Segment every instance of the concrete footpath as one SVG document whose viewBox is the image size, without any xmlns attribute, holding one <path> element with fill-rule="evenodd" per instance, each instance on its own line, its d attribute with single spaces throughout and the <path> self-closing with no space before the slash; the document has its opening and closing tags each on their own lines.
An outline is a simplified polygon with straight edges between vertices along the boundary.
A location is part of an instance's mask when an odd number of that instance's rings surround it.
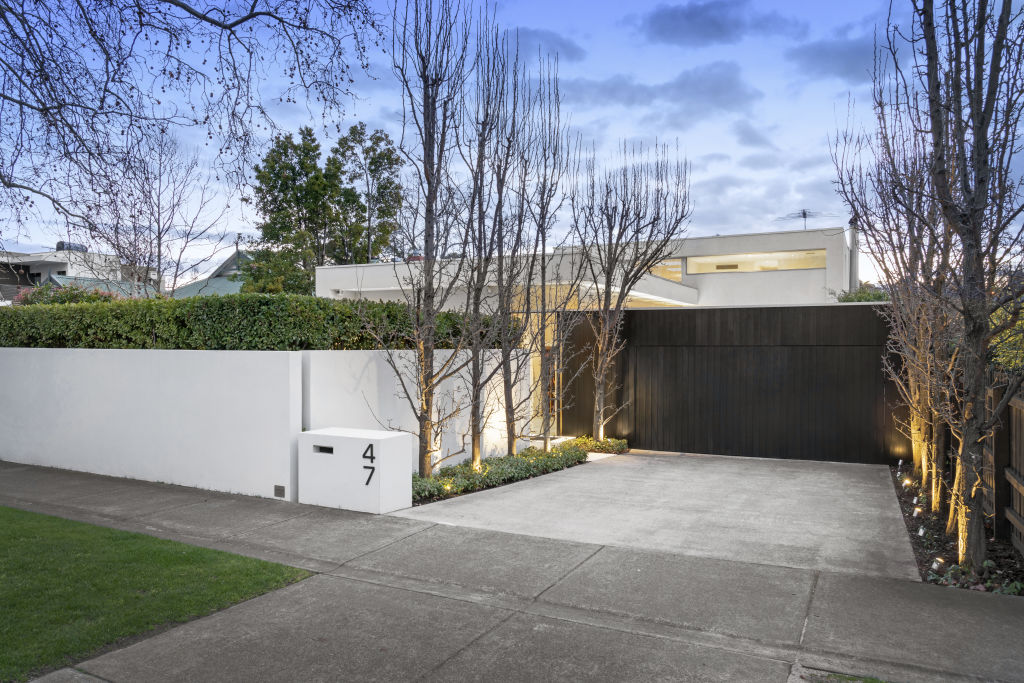
<svg viewBox="0 0 1024 683">
<path fill-rule="evenodd" d="M 316 573 L 306 580 L 44 677 L 47 681 L 318 680 L 815 680 L 813 671 L 832 671 L 896 681 L 975 680 L 1024 681 L 1024 599 L 948 589 L 908 580 L 730 560 L 460 527 L 392 516 L 375 516 L 0 462 L 0 504 L 304 567 Z"/>
</svg>

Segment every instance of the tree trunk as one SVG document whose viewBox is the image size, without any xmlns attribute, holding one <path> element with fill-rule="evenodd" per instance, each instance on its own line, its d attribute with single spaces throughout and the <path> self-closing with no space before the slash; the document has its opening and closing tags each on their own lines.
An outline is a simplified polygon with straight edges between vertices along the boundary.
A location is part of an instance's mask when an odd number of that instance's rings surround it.
<svg viewBox="0 0 1024 683">
<path fill-rule="evenodd" d="M 593 418 L 593 431 L 592 435 L 595 440 L 601 441 L 604 437 L 604 426 L 605 398 L 606 394 L 605 387 L 605 379 L 603 375 L 595 378 L 595 396 Z"/>
<path fill-rule="evenodd" d="M 954 534 L 957 530 L 960 508 L 963 501 L 963 481 L 964 481 L 962 460 L 958 452 L 955 461 L 955 472 L 953 484 L 950 491 L 949 498 L 949 503 L 950 507 L 945 530 L 946 536 Z"/>
<path fill-rule="evenodd" d="M 542 336 L 541 349 L 541 368 L 540 389 L 541 411 L 542 421 L 541 428 L 543 439 L 543 452 L 549 452 L 552 427 L 551 400 L 550 394 L 551 372 L 551 365 L 553 361 L 553 350 L 549 350 L 546 346 L 546 337 Z M 546 331 L 542 330 L 541 335 L 545 335 Z"/>
<path fill-rule="evenodd" d="M 913 464 L 915 475 L 920 476 L 923 471 L 924 458 L 923 453 L 926 446 L 924 439 L 923 428 L 923 421 L 921 418 L 918 405 L 910 406 L 910 419 L 912 450 Z"/>
<path fill-rule="evenodd" d="M 933 464 L 932 456 L 934 447 L 933 440 L 934 436 L 932 424 L 929 418 L 921 418 L 921 425 L 922 451 L 921 457 L 922 461 L 921 476 L 921 492 L 927 492 L 929 488 L 930 480 Z M 929 415 L 931 410 L 928 410 L 924 415 Z"/>
<path fill-rule="evenodd" d="M 978 575 L 983 575 L 986 571 L 984 565 L 987 554 L 983 507 L 984 491 L 981 486 L 972 486 L 973 492 L 969 495 L 967 508 L 966 563 L 963 559 L 960 564 L 965 566 Z"/>
<path fill-rule="evenodd" d="M 948 437 L 945 424 L 941 422 L 937 414 L 932 414 L 933 433 L 931 458 L 933 467 L 931 479 L 931 491 L 930 508 L 933 513 L 941 514 L 943 507 L 943 485 L 946 475 L 946 463 L 948 447 Z"/>
<path fill-rule="evenodd" d="M 514 395 L 514 375 L 512 369 L 512 349 L 502 349 L 501 366 L 504 395 L 504 403 L 506 430 L 506 440 L 507 454 L 511 455 L 516 453 L 516 442 L 518 435 L 516 427 L 516 405 Z"/>
<path fill-rule="evenodd" d="M 419 425 L 419 475 L 425 478 L 431 476 L 433 471 L 433 455 L 434 449 L 432 441 L 433 430 L 432 411 L 432 393 L 423 392 L 422 397 Z"/>
<path fill-rule="evenodd" d="M 481 468 L 483 405 L 483 374 L 482 349 L 478 348 L 479 342 L 474 338 L 470 368 L 471 383 L 470 410 L 471 460 L 473 470 L 479 472 Z M 475 335 L 479 339 L 479 334 Z"/>
</svg>

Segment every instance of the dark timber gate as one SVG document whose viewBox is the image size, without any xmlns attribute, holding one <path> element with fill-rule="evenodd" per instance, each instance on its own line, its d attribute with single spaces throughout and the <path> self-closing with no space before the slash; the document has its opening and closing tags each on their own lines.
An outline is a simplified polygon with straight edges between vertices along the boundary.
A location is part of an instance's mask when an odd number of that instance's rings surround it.
<svg viewBox="0 0 1024 683">
<path fill-rule="evenodd" d="M 897 399 L 896 390 L 884 376 L 882 365 L 888 328 L 874 305 L 840 305 L 748 308 L 631 310 L 625 314 L 623 333 L 627 343 L 616 366 L 617 405 L 627 405 L 606 428 L 607 434 L 628 439 L 632 448 L 698 453 L 883 464 L 894 458 L 909 457 L 909 443 L 898 431 L 893 413 Z M 562 433 L 585 434 L 591 431 L 594 386 L 587 368 L 568 386 L 570 399 L 562 413 Z M 588 324 L 579 325 L 572 341 L 579 349 L 588 345 L 591 337 Z"/>
</svg>

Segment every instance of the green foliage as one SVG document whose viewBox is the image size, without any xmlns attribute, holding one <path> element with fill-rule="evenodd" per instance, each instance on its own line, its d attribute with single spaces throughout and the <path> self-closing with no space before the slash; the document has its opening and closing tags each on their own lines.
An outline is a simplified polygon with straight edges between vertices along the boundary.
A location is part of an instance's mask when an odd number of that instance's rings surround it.
<svg viewBox="0 0 1024 683">
<path fill-rule="evenodd" d="M 891 300 L 888 294 L 882 287 L 861 281 L 857 289 L 853 290 L 840 292 L 836 296 L 838 302 L 843 303 L 866 302 L 882 302 Z"/>
<path fill-rule="evenodd" d="M 413 502 L 427 502 L 494 487 L 560 470 L 585 462 L 587 458 L 587 450 L 579 438 L 555 445 L 548 454 L 532 446 L 517 454 L 483 459 L 480 472 L 474 471 L 471 463 L 467 462 L 440 468 L 433 477 L 425 478 L 413 473 Z"/>
<path fill-rule="evenodd" d="M 618 454 L 625 453 L 628 449 L 628 445 L 625 439 L 606 438 L 600 442 L 589 436 L 582 436 L 575 439 L 576 443 L 588 452 Z"/>
<path fill-rule="evenodd" d="M 0 681 L 24 681 L 47 669 L 63 667 L 88 658 L 107 645 L 163 625 L 191 620 L 304 578 L 309 572 L 223 552 L 13 509 L 0 507 L 0 644 Z"/>
<path fill-rule="evenodd" d="M 995 336 L 990 343 L 991 360 L 998 370 L 1014 374 L 1024 373 L 1024 321 L 1019 320 L 1013 323 L 1009 323 L 1006 312 L 1001 310 L 996 312 L 992 317 L 992 325 L 997 328 L 1006 327 Z"/>
<path fill-rule="evenodd" d="M 400 156 L 387 134 L 378 130 L 367 137 L 365 123 L 351 127 L 321 164 L 321 148 L 311 127 L 300 128 L 298 141 L 290 135 L 276 137 L 262 164 L 255 168 L 254 203 L 263 220 L 259 225 L 260 236 L 251 244 L 253 261 L 242 268 L 243 292 L 312 294 L 315 268 L 322 265 L 365 263 L 387 248 L 394 230 L 401 197 L 398 174 L 402 164 Z"/>
<path fill-rule="evenodd" d="M 399 182 L 399 174 L 404 162 L 400 153 L 387 133 L 379 129 L 367 135 L 366 124 L 361 122 L 350 127 L 348 133 L 341 137 L 332 151 L 332 158 L 337 159 L 340 165 L 342 177 L 356 191 L 363 210 L 362 219 L 362 239 L 352 245 L 354 263 L 361 263 L 379 256 L 391 248 L 391 238 L 397 230 L 398 213 L 401 206 L 401 186 Z"/>
<path fill-rule="evenodd" d="M 120 298 L 116 293 L 92 290 L 76 285 L 67 285 L 63 287 L 56 287 L 49 282 L 40 286 L 22 290 L 15 298 L 14 302 L 21 305 L 52 304 L 93 303 L 111 301 Z"/>
<path fill-rule="evenodd" d="M 0 346 L 14 347 L 233 350 L 376 349 L 382 341 L 387 348 L 409 348 L 411 341 L 411 320 L 405 305 L 398 303 L 358 302 L 293 295 L 233 294 L 179 299 L 145 299 L 64 305 L 15 306 L 0 308 Z M 445 313 L 438 320 L 438 346 L 450 347 L 461 332 L 461 319 L 457 314 Z"/>
</svg>

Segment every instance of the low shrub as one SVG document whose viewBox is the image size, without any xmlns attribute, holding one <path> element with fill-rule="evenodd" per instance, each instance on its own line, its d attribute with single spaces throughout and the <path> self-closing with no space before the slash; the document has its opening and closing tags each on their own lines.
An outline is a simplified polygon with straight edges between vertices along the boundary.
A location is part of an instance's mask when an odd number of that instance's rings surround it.
<svg viewBox="0 0 1024 683">
<path fill-rule="evenodd" d="M 230 350 L 278 350 L 410 348 L 411 321 L 405 304 L 338 300 L 296 295 L 233 294 L 182 299 L 135 299 L 113 300 L 97 303 L 45 304 L 0 308 L 0 346 L 11 347 Z M 461 318 L 455 314 L 443 314 L 438 321 L 437 335 L 438 347 L 450 346 L 460 332 Z"/>
<path fill-rule="evenodd" d="M 564 469 L 585 462 L 588 454 L 584 439 L 575 439 L 555 445 L 548 454 L 534 447 L 530 447 L 517 454 L 483 459 L 479 473 L 473 470 L 471 463 L 466 462 L 440 468 L 433 477 L 425 478 L 413 473 L 413 502 L 418 503 L 429 502 L 498 486 Z M 622 450 L 605 452 L 625 452 L 625 440 L 604 440 L 621 442 Z"/>
<path fill-rule="evenodd" d="M 606 438 L 600 441 L 588 436 L 576 437 L 575 441 L 588 452 L 618 454 L 625 453 L 628 449 L 628 445 L 625 439 Z"/>
<path fill-rule="evenodd" d="M 99 303 L 112 301 L 120 298 L 120 296 L 112 292 L 92 290 L 76 285 L 68 285 L 61 287 L 56 287 L 49 282 L 42 285 L 21 290 L 14 299 L 14 303 L 20 305 L 91 303 Z"/>
</svg>

